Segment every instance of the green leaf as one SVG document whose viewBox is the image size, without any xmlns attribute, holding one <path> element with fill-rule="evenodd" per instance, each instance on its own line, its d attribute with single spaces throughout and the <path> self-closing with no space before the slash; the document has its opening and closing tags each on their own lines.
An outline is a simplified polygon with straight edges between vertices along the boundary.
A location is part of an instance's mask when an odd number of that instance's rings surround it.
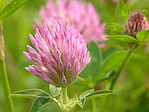
<svg viewBox="0 0 149 112">
<path fill-rule="evenodd" d="M 77 103 L 83 110 L 83 108 L 85 104 L 86 98 L 84 98 L 82 99 L 77 101 Z"/>
<path fill-rule="evenodd" d="M 60 95 L 61 89 L 60 87 L 57 87 L 51 84 L 49 86 L 50 95 L 53 97 L 56 97 Z"/>
<path fill-rule="evenodd" d="M 90 94 L 95 91 L 93 90 L 95 89 L 90 89 L 92 90 L 88 90 L 82 93 L 79 97 L 80 99 L 84 99 L 85 98 Z"/>
<path fill-rule="evenodd" d="M 104 96 L 114 94 L 113 91 L 109 90 L 98 90 L 100 91 L 95 91 L 90 94 L 87 96 L 85 97 L 88 98 L 95 98 Z"/>
<path fill-rule="evenodd" d="M 48 98 L 37 98 L 33 103 L 31 107 L 30 112 L 38 112 L 44 109 L 49 105 L 51 101 L 54 101 L 52 99 Z"/>
<path fill-rule="evenodd" d="M 50 98 L 50 95 L 46 92 L 40 89 L 28 89 L 26 90 L 22 90 L 14 92 L 11 94 L 9 95 L 12 96 L 22 97 L 29 98 L 38 98 L 42 97 L 46 98 Z"/>
<path fill-rule="evenodd" d="M 127 54 L 127 51 L 118 51 L 112 54 L 107 58 L 103 64 L 103 65 L 100 70 L 99 74 L 97 75 L 96 80 L 93 81 L 96 81 L 102 76 L 108 72 L 115 69 L 119 66 L 120 66 L 120 65 L 125 58 Z"/>
<path fill-rule="evenodd" d="M 109 72 L 104 75 L 98 80 L 97 80 L 96 84 L 97 84 L 105 80 L 111 79 L 115 77 L 116 76 L 116 72 L 115 71 L 111 71 Z"/>
<path fill-rule="evenodd" d="M 130 42 L 137 43 L 138 42 L 134 37 L 126 35 L 114 35 L 110 36 L 105 37 L 107 38 L 114 39 L 126 42 Z"/>
<path fill-rule="evenodd" d="M 123 0 L 120 0 L 119 4 L 120 2 L 120 12 L 123 22 L 124 23 L 125 23 L 128 17 L 128 11 L 125 4 L 124 4 Z"/>
<path fill-rule="evenodd" d="M 103 59 L 104 61 L 108 56 L 117 51 L 120 51 L 121 49 L 117 47 L 112 47 L 111 45 L 111 47 L 107 49 L 107 50 L 103 52 L 103 57 L 102 55 Z"/>
<path fill-rule="evenodd" d="M 2 19 L 8 16 L 13 13 L 17 10 L 27 2 L 30 0 L 14 0 L 11 2 L 6 6 L 5 7 L 0 13 L 0 19 Z"/>
<path fill-rule="evenodd" d="M 109 23 L 105 25 L 105 27 L 113 30 L 124 32 L 124 28 L 120 25 L 116 23 Z"/>
<path fill-rule="evenodd" d="M 74 108 L 75 107 L 78 100 L 77 101 L 77 96 L 76 96 L 73 98 L 68 100 L 68 105 L 70 108 Z"/>
<path fill-rule="evenodd" d="M 100 51 L 99 48 L 95 42 L 90 42 L 88 45 L 88 50 L 90 51 L 91 59 L 90 63 L 89 63 L 85 69 L 81 72 L 80 76 L 84 78 L 86 78 L 90 76 L 92 76 L 92 78 L 96 78 L 94 77 L 98 74 L 100 66 L 102 60 L 102 56 Z"/>
<path fill-rule="evenodd" d="M 138 32 L 136 36 L 136 37 L 138 40 L 138 41 L 142 42 L 146 40 L 148 37 L 149 39 L 149 30 L 144 30 L 139 32 Z"/>
</svg>

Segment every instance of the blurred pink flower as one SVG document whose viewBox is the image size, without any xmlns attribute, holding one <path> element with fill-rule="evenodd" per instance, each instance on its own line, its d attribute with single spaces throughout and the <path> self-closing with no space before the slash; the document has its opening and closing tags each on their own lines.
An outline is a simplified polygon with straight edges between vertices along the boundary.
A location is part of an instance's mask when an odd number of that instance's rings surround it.
<svg viewBox="0 0 149 112">
<path fill-rule="evenodd" d="M 32 44 L 36 49 L 36 50 L 30 46 L 28 44 L 27 47 L 30 53 L 24 52 L 23 52 L 27 59 L 37 64 L 38 65 L 31 65 L 25 69 L 31 72 L 35 75 L 43 79 L 47 82 L 51 84 L 53 84 L 57 86 L 66 86 L 66 85 L 71 83 L 76 77 L 87 65 L 90 61 L 91 57 L 90 58 L 90 53 L 91 52 L 87 51 L 87 46 L 84 39 L 83 40 L 83 35 L 81 35 L 77 29 L 75 29 L 74 25 L 67 24 L 64 28 L 61 23 L 52 18 L 48 21 L 44 22 L 42 29 L 43 33 L 42 36 L 37 27 L 36 31 L 35 38 L 30 34 L 29 36 Z"/>
<path fill-rule="evenodd" d="M 74 24 L 76 28 L 78 28 L 81 34 L 83 34 L 84 38 L 86 42 L 93 41 L 100 42 L 106 40 L 105 37 L 104 30 L 105 32 L 105 24 L 101 24 L 99 23 L 100 19 L 95 9 L 91 3 L 87 3 L 82 1 L 83 0 L 57 0 L 54 4 L 52 0 L 48 0 L 47 4 L 46 5 L 46 9 L 43 5 L 40 10 L 40 15 L 43 21 L 45 21 L 49 20 L 50 17 L 53 17 L 60 20 L 64 26 L 66 26 L 68 21 L 72 24 Z M 38 21 L 36 21 L 36 27 L 40 28 L 41 27 Z"/>
</svg>

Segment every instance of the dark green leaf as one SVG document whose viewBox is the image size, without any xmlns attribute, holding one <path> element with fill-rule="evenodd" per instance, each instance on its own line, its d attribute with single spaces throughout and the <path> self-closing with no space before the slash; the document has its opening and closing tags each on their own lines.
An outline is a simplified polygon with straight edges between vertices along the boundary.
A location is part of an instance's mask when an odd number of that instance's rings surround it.
<svg viewBox="0 0 149 112">
<path fill-rule="evenodd" d="M 107 49 L 107 50 L 103 52 L 103 57 L 102 55 L 103 59 L 105 59 L 110 55 L 115 52 L 121 50 L 121 49 L 117 47 L 112 47 L 111 45 L 111 47 Z"/>
<path fill-rule="evenodd" d="M 106 38 L 114 39 L 126 42 L 130 42 L 137 43 L 138 41 L 133 37 L 126 35 L 115 35 L 111 36 L 107 36 Z"/>
<path fill-rule="evenodd" d="M 82 93 L 79 97 L 80 99 L 84 99 L 85 98 L 90 94 L 95 91 L 93 90 L 95 89 L 90 89 L 92 90 L 88 90 Z"/>
<path fill-rule="evenodd" d="M 78 99 L 77 104 L 82 108 L 82 110 L 85 104 L 86 98 L 80 100 L 79 101 Z"/>
<path fill-rule="evenodd" d="M 88 98 L 95 98 L 104 96 L 112 94 L 114 94 L 113 91 L 109 90 L 98 90 L 100 91 L 95 91 L 90 94 L 87 96 L 85 97 Z"/>
<path fill-rule="evenodd" d="M 52 97 L 56 97 L 60 95 L 61 88 L 59 87 L 53 86 L 55 85 L 50 84 L 49 87 L 50 94 Z"/>
<path fill-rule="evenodd" d="M 114 53 L 107 58 L 103 64 L 103 65 L 100 70 L 99 74 L 97 76 L 95 82 L 97 80 L 102 76 L 108 72 L 117 68 L 122 62 L 125 58 L 127 54 L 127 52 L 125 51 L 118 51 Z"/>
<path fill-rule="evenodd" d="M 105 27 L 113 30 L 124 32 L 124 28 L 120 25 L 116 23 L 109 23 L 105 25 Z"/>
<path fill-rule="evenodd" d="M 120 12 L 123 22 L 124 23 L 125 23 L 128 17 L 128 11 L 125 4 L 124 4 L 123 0 L 120 0 L 119 4 L 120 2 Z"/>
<path fill-rule="evenodd" d="M 33 103 L 31 108 L 30 111 L 31 112 L 38 112 L 42 110 L 48 106 L 51 101 L 54 101 L 52 99 L 48 98 L 37 98 Z"/>
<path fill-rule="evenodd" d="M 0 19 L 4 18 L 15 12 L 17 10 L 27 2 L 30 0 L 14 0 L 8 4 L 0 13 Z"/>
<path fill-rule="evenodd" d="M 138 32 L 136 36 L 138 40 L 138 41 L 142 42 L 145 41 L 148 37 L 149 39 L 149 30 L 145 30 Z"/>
<path fill-rule="evenodd" d="M 20 97 L 31 98 L 39 98 L 40 97 L 49 98 L 50 96 L 48 93 L 40 89 L 29 89 L 25 90 L 22 90 L 14 92 L 11 94 L 9 95 L 14 96 Z"/>
<path fill-rule="evenodd" d="M 92 76 L 93 78 L 98 74 L 100 66 L 102 60 L 102 56 L 100 51 L 99 48 L 95 42 L 90 42 L 88 45 L 88 50 L 90 51 L 91 59 L 90 63 L 89 63 L 85 69 L 81 72 L 80 76 L 84 78 L 87 78 L 88 76 Z"/>
</svg>

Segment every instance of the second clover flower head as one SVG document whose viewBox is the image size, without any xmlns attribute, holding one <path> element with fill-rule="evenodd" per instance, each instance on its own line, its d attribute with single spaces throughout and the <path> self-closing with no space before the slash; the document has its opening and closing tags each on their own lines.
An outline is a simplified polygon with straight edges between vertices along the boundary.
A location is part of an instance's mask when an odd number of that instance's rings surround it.
<svg viewBox="0 0 149 112">
<path fill-rule="evenodd" d="M 139 11 L 133 13 L 129 16 L 128 20 L 125 25 L 125 34 L 132 36 L 135 38 L 136 38 L 136 34 L 141 31 L 144 30 L 149 30 L 149 24 L 146 17 Z"/>
<path fill-rule="evenodd" d="M 96 11 L 92 4 L 90 3 L 83 2 L 83 0 L 57 0 L 55 4 L 53 1 L 54 0 L 48 0 L 48 3 L 46 4 L 46 8 L 42 6 L 40 11 L 40 15 L 43 21 L 48 20 L 49 20 L 50 17 L 52 17 L 56 18 L 60 20 L 65 27 L 67 23 L 68 20 L 71 24 L 74 24 L 76 28 L 78 28 L 81 34 L 83 34 L 84 38 L 86 42 L 93 41 L 100 42 L 106 40 L 105 37 L 104 30 L 105 32 L 105 25 L 99 23 L 100 19 L 97 12 Z M 36 26 L 39 26 L 39 24 L 36 20 Z"/>
<path fill-rule="evenodd" d="M 60 22 L 52 18 L 48 21 L 44 22 L 43 27 L 42 26 L 43 33 L 41 34 L 38 29 L 37 27 L 36 32 L 36 33 L 34 37 L 30 34 L 29 36 L 32 44 L 36 49 L 35 49 L 28 45 L 27 46 L 29 53 L 25 52 L 24 53 L 27 59 L 28 59 L 36 64 L 25 68 L 27 70 L 31 72 L 35 75 L 43 79 L 47 82 L 54 85 L 59 86 L 65 86 L 71 83 L 87 65 L 90 61 L 91 57 L 90 58 L 90 53 L 91 52 L 87 51 L 87 46 L 84 40 L 82 35 L 79 32 L 73 25 L 67 24 L 66 28 L 62 26 Z"/>
</svg>

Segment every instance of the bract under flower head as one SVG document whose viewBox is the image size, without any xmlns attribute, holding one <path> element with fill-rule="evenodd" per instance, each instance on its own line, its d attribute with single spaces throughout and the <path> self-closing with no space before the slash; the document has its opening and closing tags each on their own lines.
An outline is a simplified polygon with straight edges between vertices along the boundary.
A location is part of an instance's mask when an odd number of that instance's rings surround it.
<svg viewBox="0 0 149 112">
<path fill-rule="evenodd" d="M 139 11 L 134 13 L 133 13 L 129 16 L 128 20 L 125 25 L 125 34 L 132 36 L 136 38 L 136 34 L 139 32 L 143 30 L 149 30 L 149 24 L 146 17 Z"/>
<path fill-rule="evenodd" d="M 31 61 L 37 64 L 38 65 L 31 65 L 25 69 L 31 72 L 35 75 L 43 79 L 47 82 L 51 84 L 53 84 L 57 86 L 65 86 L 71 83 L 87 65 L 90 61 L 91 57 L 89 51 L 87 51 L 87 46 L 84 40 L 82 35 L 79 32 L 73 25 L 67 24 L 66 28 L 63 27 L 60 22 L 57 21 L 52 18 L 48 21 L 44 22 L 43 27 L 42 26 L 43 33 L 41 34 L 38 29 L 37 27 L 36 31 L 35 38 L 30 34 L 30 39 L 33 45 L 36 49 L 35 51 L 35 49 L 28 45 L 27 46 L 29 53 L 25 52 L 24 53 L 25 56 Z"/>
<path fill-rule="evenodd" d="M 57 0 L 55 5 L 52 0 L 48 0 L 48 2 L 46 6 L 46 8 L 42 6 L 40 11 L 40 15 L 43 21 L 49 20 L 50 17 L 53 17 L 59 19 L 65 27 L 67 25 L 67 21 L 71 22 L 70 23 L 70 24 L 74 24 L 76 28 L 78 28 L 81 34 L 83 34 L 84 38 L 86 42 L 93 41 L 100 42 L 106 40 L 105 37 L 104 31 L 105 29 L 105 24 L 100 24 L 99 21 L 100 20 L 98 15 L 95 9 L 91 3 L 87 3 L 82 1 L 83 0 Z M 39 24 L 36 20 L 36 26 L 39 27 L 41 26 Z"/>
</svg>

